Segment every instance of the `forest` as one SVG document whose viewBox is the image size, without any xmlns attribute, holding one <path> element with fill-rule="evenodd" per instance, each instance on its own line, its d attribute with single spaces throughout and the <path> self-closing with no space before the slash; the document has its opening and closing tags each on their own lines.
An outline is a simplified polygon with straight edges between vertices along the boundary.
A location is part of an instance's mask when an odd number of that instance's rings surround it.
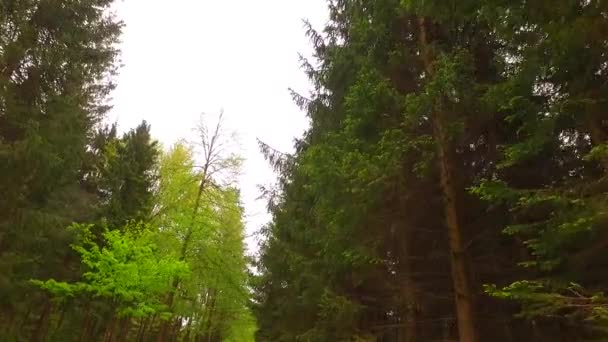
<svg viewBox="0 0 608 342">
<path fill-rule="evenodd" d="M 113 0 L 0 0 L 0 341 L 313 342 L 353 341 L 368 342 L 549 342 L 608 341 L 608 275 L 602 271 L 608 264 L 608 0 L 327 0 L 328 21 L 323 28 L 303 23 L 315 55 L 299 62 L 312 87 L 308 93 L 290 92 L 294 102 L 308 117 L 310 126 L 294 143 L 294 151 L 281 151 L 261 140 L 257 147 L 277 175 L 275 184 L 259 187 L 272 219 L 259 230 L 259 251 L 250 257 L 245 249 L 245 213 L 237 179 L 244 158 L 231 148 L 235 140 L 220 114 L 202 116 L 195 128 L 197 141 L 181 140 L 167 147 L 153 137 L 148 122 L 123 131 L 107 118 L 119 68 L 119 43 L 124 25 L 112 12 Z"/>
<path fill-rule="evenodd" d="M 231 135 L 224 126 L 221 115 L 202 117 L 196 129 L 197 142 L 181 141 L 172 146 L 163 146 L 151 136 L 150 126 L 145 122 L 121 134 L 116 124 L 107 124 L 108 96 L 114 87 L 118 55 L 117 44 L 123 24 L 110 12 L 111 0 L 1 0 L 0 10 L 0 341 L 227 341 L 253 341 L 255 323 L 249 303 L 248 266 L 244 243 L 243 209 L 234 176 L 239 170 L 241 158 L 230 149 Z"/>
</svg>

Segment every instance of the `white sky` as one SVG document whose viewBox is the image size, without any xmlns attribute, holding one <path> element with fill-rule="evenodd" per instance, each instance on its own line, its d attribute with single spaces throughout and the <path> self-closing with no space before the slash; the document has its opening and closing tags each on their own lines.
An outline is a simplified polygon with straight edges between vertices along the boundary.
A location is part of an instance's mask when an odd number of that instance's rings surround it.
<svg viewBox="0 0 608 342">
<path fill-rule="evenodd" d="M 251 235 L 269 219 L 263 200 L 255 201 L 259 194 L 256 185 L 272 183 L 275 177 L 257 148 L 256 137 L 285 153 L 293 151 L 293 139 L 300 136 L 308 125 L 305 115 L 292 102 L 287 90 L 290 86 L 305 95 L 310 87 L 308 80 L 300 69 L 297 54 L 310 55 L 311 46 L 304 33 L 302 19 L 308 19 L 315 28 L 322 28 L 327 18 L 326 0 L 119 0 L 115 7 L 117 16 L 126 23 L 122 38 L 122 66 L 117 82 L 118 86 L 112 95 L 114 108 L 110 114 L 111 121 L 117 120 L 121 130 L 128 130 L 145 119 L 151 126 L 154 137 L 168 147 L 180 138 L 193 139 L 192 130 L 202 112 L 214 115 L 223 108 L 228 128 L 238 132 L 242 156 L 246 159 L 239 182 L 246 213 L 247 234 Z M 248 238 L 250 252 L 257 250 L 253 238 Z"/>
</svg>

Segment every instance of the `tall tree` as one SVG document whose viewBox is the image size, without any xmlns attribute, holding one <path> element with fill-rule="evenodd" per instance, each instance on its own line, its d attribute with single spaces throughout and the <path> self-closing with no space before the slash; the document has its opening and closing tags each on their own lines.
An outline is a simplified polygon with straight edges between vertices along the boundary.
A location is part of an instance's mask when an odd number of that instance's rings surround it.
<svg viewBox="0 0 608 342">
<path fill-rule="evenodd" d="M 270 205 L 274 219 L 267 229 L 260 261 L 263 272 L 258 282 L 260 340 L 336 340 L 384 338 L 411 341 L 459 336 L 462 341 L 509 339 L 510 307 L 488 310 L 496 301 L 482 295 L 480 285 L 489 280 L 517 276 L 511 257 L 518 248 L 515 241 L 500 236 L 501 222 L 492 222 L 493 209 L 466 191 L 494 170 L 497 158 L 496 125 L 503 118 L 486 105 L 487 90 L 501 81 L 499 52 L 500 43 L 487 22 L 477 20 L 473 1 L 458 6 L 432 1 L 329 1 L 331 20 L 322 35 L 310 29 L 319 68 L 304 60 L 303 64 L 315 87 L 309 99 L 294 93 L 294 98 L 311 116 L 311 128 L 296 145 L 296 155 L 279 158 L 270 150 L 269 158 L 281 172 L 278 191 Z M 483 316 L 483 325 L 474 323 Z M 309 319 L 293 320 L 298 315 Z"/>
<path fill-rule="evenodd" d="M 238 203 L 238 197 L 230 196 L 231 190 L 224 185 L 230 183 L 240 164 L 240 158 L 229 150 L 230 138 L 224 130 L 223 123 L 223 114 L 220 114 L 214 126 L 202 120 L 197 128 L 200 140 L 197 145 L 201 148 L 201 164 L 195 169 L 193 151 L 183 145 L 177 145 L 174 151 L 167 160 L 161 171 L 177 175 L 160 182 L 160 204 L 158 208 L 159 218 L 172 228 L 166 232 L 172 235 L 178 250 L 179 260 L 205 265 L 212 270 L 218 267 L 226 267 L 226 277 L 245 275 L 243 256 L 242 229 L 234 220 L 241 217 L 242 210 L 234 205 Z M 209 338 L 220 332 L 215 330 L 221 306 L 218 301 L 224 299 L 222 292 L 234 300 L 234 291 L 231 295 L 230 288 L 238 293 L 243 290 L 244 283 L 242 277 L 227 283 L 216 279 L 217 274 L 212 272 L 206 278 L 202 268 L 199 273 L 203 278 L 198 278 L 194 285 L 175 279 L 173 283 L 174 290 L 167 295 L 166 304 L 170 309 L 179 311 L 176 301 L 179 292 L 185 292 L 187 296 L 197 297 L 196 293 L 204 294 L 204 299 L 202 303 L 196 301 L 189 304 L 197 310 L 204 308 L 205 316 L 196 323 L 198 332 Z M 158 335 L 158 341 L 165 341 L 169 336 L 173 321 L 169 320 L 164 322 Z M 241 262 L 233 265 L 238 268 L 229 270 L 228 266 L 235 257 Z M 217 248 L 225 242 L 227 249 L 223 251 Z M 242 306 L 245 296 L 235 302 Z M 174 182 L 182 185 L 176 188 Z M 184 187 L 190 190 L 184 193 Z M 221 222 L 232 222 L 225 225 Z M 230 217 L 232 221 L 224 221 Z M 215 240 L 218 236 L 223 238 Z M 188 210 L 183 212 L 188 205 Z"/>
<path fill-rule="evenodd" d="M 44 308 L 41 312 L 32 309 L 43 325 L 49 312 L 43 298 L 26 296 L 27 288 L 24 282 L 33 277 L 58 276 L 72 276 L 76 271 L 65 261 L 70 259 L 69 237 L 62 228 L 72 221 L 88 219 L 95 199 L 80 187 L 82 163 L 94 124 L 100 120 L 108 108 L 104 99 L 113 86 L 114 62 L 117 55 L 116 45 L 122 24 L 108 11 L 112 1 L 3 1 L 0 5 L 0 175 L 0 190 L 3 194 L 0 200 L 0 256 L 2 317 L 9 330 L 17 324 L 27 324 L 30 317 L 28 306 Z"/>
</svg>

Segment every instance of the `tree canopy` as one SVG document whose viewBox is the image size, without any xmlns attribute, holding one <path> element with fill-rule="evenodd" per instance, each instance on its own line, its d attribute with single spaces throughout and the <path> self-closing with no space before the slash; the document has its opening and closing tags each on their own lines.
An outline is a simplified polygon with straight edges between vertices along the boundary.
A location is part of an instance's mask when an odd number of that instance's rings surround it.
<svg viewBox="0 0 608 342">
<path fill-rule="evenodd" d="M 278 177 L 274 185 L 262 188 L 272 220 L 260 229 L 260 252 L 251 258 L 245 251 L 244 210 L 236 177 L 243 166 L 220 112 L 216 120 L 204 115 L 195 127 L 197 141 L 160 145 L 147 121 L 126 130 L 108 122 L 109 99 L 118 69 L 118 45 L 123 24 L 112 13 L 113 0 L 5 0 L 0 3 L 0 341 L 20 341 L 295 342 L 355 341 L 400 342 L 433 341 L 600 341 L 608 339 L 608 278 L 603 271 L 608 259 L 608 2 L 599 0 L 460 0 L 327 0 L 329 20 L 321 29 L 303 22 L 315 55 L 299 61 L 312 86 L 308 95 L 290 91 L 294 101 L 309 118 L 310 126 L 287 154 L 259 140 L 259 147 Z"/>
<path fill-rule="evenodd" d="M 296 152 L 287 156 L 262 144 L 262 150 L 280 175 L 275 188 L 267 192 L 273 220 L 264 230 L 258 266 L 261 271 L 255 280 L 255 310 L 260 328 L 256 336 L 259 341 L 417 341 L 446 340 L 475 341 L 550 340 L 577 341 L 605 337 L 606 278 L 600 274 L 606 258 L 606 141 L 608 126 L 605 105 L 607 7 L 600 1 L 397 1 L 329 1 L 330 21 L 320 32 L 309 26 L 308 34 L 315 51 L 314 59 L 301 62 L 315 89 L 308 95 L 293 93 L 294 101 L 308 113 L 312 126 L 296 144 Z"/>
</svg>

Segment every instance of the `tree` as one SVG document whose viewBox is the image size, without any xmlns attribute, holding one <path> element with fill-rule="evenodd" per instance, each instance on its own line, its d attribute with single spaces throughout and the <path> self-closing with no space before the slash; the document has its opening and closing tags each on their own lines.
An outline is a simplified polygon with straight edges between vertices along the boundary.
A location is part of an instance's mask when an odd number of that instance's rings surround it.
<svg viewBox="0 0 608 342">
<path fill-rule="evenodd" d="M 167 253 L 172 253 L 189 265 L 194 272 L 189 279 L 173 279 L 173 288 L 165 302 L 174 316 L 162 324 L 157 339 L 163 339 L 181 332 L 173 330 L 175 320 L 187 319 L 188 324 L 182 333 L 188 338 L 206 338 L 210 339 L 225 338 L 229 335 L 245 332 L 236 328 L 238 324 L 243 324 L 241 329 L 248 329 L 250 318 L 247 306 L 248 294 L 246 288 L 247 283 L 246 260 L 244 256 L 242 210 L 239 205 L 239 195 L 235 188 L 222 186 L 219 176 L 222 172 L 232 172 L 238 164 L 238 158 L 231 156 L 227 159 L 219 154 L 224 145 L 221 135 L 221 125 L 217 124 L 210 135 L 206 135 L 205 128 L 201 128 L 203 140 L 204 161 L 201 168 L 195 168 L 193 148 L 181 143 L 176 145 L 161 159 L 158 208 L 155 221 L 160 230 L 160 244 Z"/>
<path fill-rule="evenodd" d="M 57 281 L 53 279 L 44 281 L 36 280 L 32 283 L 52 293 L 58 301 L 73 301 L 77 299 L 104 302 L 110 303 L 110 318 L 103 334 L 106 341 L 113 341 L 119 338 L 118 334 L 128 334 L 128 321 L 133 318 L 144 319 L 163 312 L 162 297 L 171 290 L 171 279 L 175 277 L 186 278 L 190 272 L 187 264 L 170 255 L 157 254 L 157 248 L 154 242 L 154 234 L 149 227 L 142 224 L 131 224 L 120 230 L 106 230 L 103 235 L 105 243 L 104 248 L 98 245 L 89 225 L 74 225 L 69 228 L 77 232 L 78 240 L 72 247 L 80 255 L 82 262 L 87 268 L 82 281 L 71 283 Z M 92 338 L 92 331 L 87 332 L 85 327 L 84 337 Z M 122 321 L 120 333 L 118 329 L 118 321 Z M 85 317 L 83 321 L 88 322 L 92 317 Z M 89 311 L 84 315 L 92 315 Z"/>
<path fill-rule="evenodd" d="M 523 266 L 531 269 L 530 274 L 503 288 L 488 286 L 488 292 L 498 297 L 516 300 L 523 304 L 523 316 L 543 323 L 547 326 L 561 326 L 562 334 L 570 333 L 574 336 L 594 338 L 599 334 L 588 330 L 604 325 L 604 299 L 605 279 L 599 275 L 606 256 L 604 232 L 606 225 L 605 208 L 605 153 L 606 125 L 603 121 L 605 102 L 598 97 L 605 93 L 605 40 L 601 36 L 608 26 L 605 6 L 599 2 L 564 1 L 557 6 L 516 1 L 483 8 L 488 20 L 495 22 L 497 35 L 506 42 L 504 57 L 508 78 L 492 91 L 494 107 L 508 115 L 505 122 L 517 133 L 504 143 L 498 172 L 491 178 L 486 178 L 474 191 L 489 203 L 506 208 L 512 213 L 511 220 L 506 223 L 505 232 L 526 241 L 530 254 Z"/>
<path fill-rule="evenodd" d="M 108 11 L 111 1 L 46 1 L 3 1 L 0 5 L 0 166 L 0 190 L 3 194 L 0 200 L 0 233 L 2 322 L 8 332 L 20 324 L 31 327 L 31 315 L 39 314 L 39 322 L 47 321 L 49 305 L 42 296 L 28 296 L 27 282 L 28 278 L 49 276 L 72 277 L 77 273 L 70 261 L 69 236 L 62 228 L 72 222 L 89 219 L 96 199 L 80 187 L 82 163 L 93 127 L 108 109 L 104 99 L 113 86 L 114 62 L 117 55 L 116 44 L 122 25 Z"/>
<path fill-rule="evenodd" d="M 142 221 L 149 220 L 152 213 L 154 202 L 154 191 L 158 180 L 156 169 L 160 152 L 157 142 L 153 140 L 150 134 L 150 126 L 144 121 L 140 125 L 126 133 L 120 138 L 116 138 L 116 126 L 99 131 L 96 140 L 100 142 L 96 156 L 92 156 L 97 163 L 87 176 L 88 183 L 97 182 L 95 191 L 101 199 L 102 207 L 101 216 L 105 218 L 111 227 L 119 227 L 125 224 L 127 220 Z"/>
<path fill-rule="evenodd" d="M 302 63 L 315 88 L 309 98 L 294 93 L 294 98 L 311 117 L 311 128 L 296 145 L 296 154 L 282 158 L 268 148 L 269 159 L 281 173 L 277 190 L 269 205 L 273 213 L 259 262 L 262 273 L 257 282 L 260 340 L 336 340 L 384 338 L 410 341 L 449 338 L 459 334 L 462 341 L 511 339 L 511 308 L 481 294 L 481 285 L 488 281 L 518 276 L 512 255 L 522 248 L 499 233 L 504 221 L 492 221 L 499 212 L 467 191 L 482 178 L 491 175 L 497 164 L 498 140 L 514 131 L 503 132 L 496 128 L 504 117 L 487 104 L 490 89 L 501 82 L 500 43 L 488 22 L 478 20 L 474 1 L 452 6 L 442 2 L 356 1 L 330 1 L 330 21 L 322 34 L 309 30 L 318 61 Z M 529 325 L 513 332 L 526 336 Z"/>
</svg>

